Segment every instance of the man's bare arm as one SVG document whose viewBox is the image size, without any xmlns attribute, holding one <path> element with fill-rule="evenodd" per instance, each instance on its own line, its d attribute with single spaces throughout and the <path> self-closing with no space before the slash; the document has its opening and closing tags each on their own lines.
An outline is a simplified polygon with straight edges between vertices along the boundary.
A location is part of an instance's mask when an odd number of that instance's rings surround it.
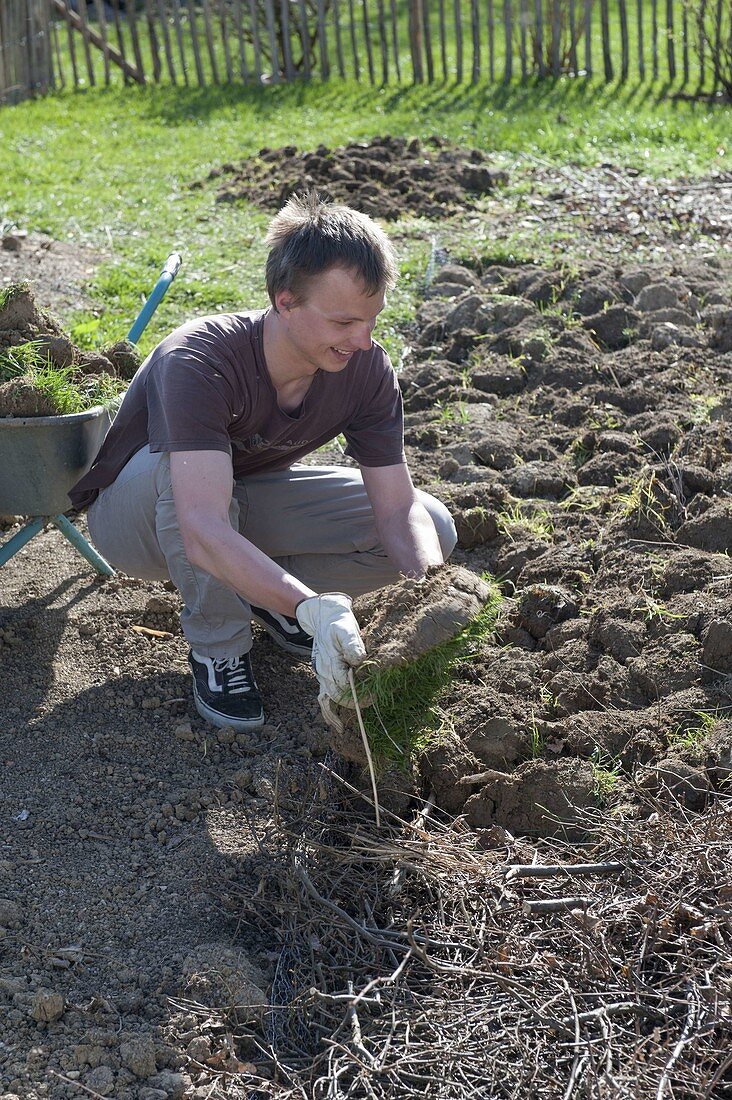
<svg viewBox="0 0 732 1100">
<path fill-rule="evenodd" d="M 294 616 L 297 603 L 316 594 L 312 590 L 280 567 L 231 526 L 228 515 L 233 483 L 232 463 L 229 455 L 219 451 L 177 451 L 171 453 L 171 474 L 174 499 L 185 552 L 190 563 L 206 571 L 233 589 L 249 602 L 289 616 Z"/>
<path fill-rule="evenodd" d="M 382 544 L 390 560 L 404 575 L 422 577 L 429 566 L 443 563 L 443 556 L 434 524 L 429 514 L 416 495 L 407 466 L 400 464 L 386 467 L 362 467 L 361 471 L 366 489 L 375 515 L 377 529 Z"/>
</svg>

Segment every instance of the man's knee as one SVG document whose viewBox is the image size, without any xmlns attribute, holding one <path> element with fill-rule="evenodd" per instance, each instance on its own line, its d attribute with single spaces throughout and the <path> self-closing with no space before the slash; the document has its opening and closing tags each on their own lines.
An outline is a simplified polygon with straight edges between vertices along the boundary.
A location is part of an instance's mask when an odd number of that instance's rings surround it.
<svg viewBox="0 0 732 1100">
<path fill-rule="evenodd" d="M 445 505 L 434 497 L 420 490 L 419 495 L 421 501 L 427 510 L 435 526 L 444 559 L 447 560 L 457 544 L 457 535 L 453 518 Z"/>
</svg>

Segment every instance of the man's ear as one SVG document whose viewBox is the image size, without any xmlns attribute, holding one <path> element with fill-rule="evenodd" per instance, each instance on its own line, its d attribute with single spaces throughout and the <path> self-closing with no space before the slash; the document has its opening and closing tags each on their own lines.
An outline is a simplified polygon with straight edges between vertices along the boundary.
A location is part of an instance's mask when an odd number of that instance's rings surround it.
<svg viewBox="0 0 732 1100">
<path fill-rule="evenodd" d="M 297 304 L 295 297 L 290 289 L 286 289 L 278 292 L 275 296 L 275 307 L 278 313 L 289 313 Z"/>
</svg>

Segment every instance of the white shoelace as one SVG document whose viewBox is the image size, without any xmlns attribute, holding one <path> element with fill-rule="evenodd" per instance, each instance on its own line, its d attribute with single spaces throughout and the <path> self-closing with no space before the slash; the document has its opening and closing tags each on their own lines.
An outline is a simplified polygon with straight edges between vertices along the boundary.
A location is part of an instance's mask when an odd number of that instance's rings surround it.
<svg viewBox="0 0 732 1100">
<path fill-rule="evenodd" d="M 246 664 L 239 658 L 234 657 L 227 659 L 213 659 L 213 666 L 215 671 L 223 675 L 225 689 L 232 693 L 246 693 L 251 690 L 252 686 L 247 680 Z"/>
</svg>

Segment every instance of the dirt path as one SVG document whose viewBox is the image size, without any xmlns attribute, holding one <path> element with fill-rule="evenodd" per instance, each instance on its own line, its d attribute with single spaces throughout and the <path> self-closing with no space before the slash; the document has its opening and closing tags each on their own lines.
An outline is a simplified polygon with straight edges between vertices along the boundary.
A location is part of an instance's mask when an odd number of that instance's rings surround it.
<svg viewBox="0 0 732 1100">
<path fill-rule="evenodd" d="M 231 737 L 204 727 L 191 707 L 185 646 L 177 624 L 176 601 L 163 586 L 98 579 L 57 531 L 41 534 L 3 569 L 3 608 L 0 647 L 5 678 L 4 720 L 0 738 L 3 772 L 0 845 L 2 952 L 0 1050 L 2 1094 L 24 1097 L 80 1095 L 79 1089 L 54 1074 L 77 1080 L 99 1094 L 149 1099 L 190 1094 L 184 1050 L 202 1032 L 198 1018 L 172 1011 L 169 996 L 187 996 L 186 960 L 198 951 L 191 969 L 205 971 L 209 951 L 236 941 L 236 919 L 219 908 L 226 881 L 253 852 L 252 833 L 240 811 L 259 819 L 270 808 L 276 760 L 302 762 L 322 737 L 310 672 L 295 671 L 263 638 L 259 646 L 258 677 L 268 700 L 268 724 L 259 736 Z M 136 625 L 169 632 L 162 638 L 135 631 Z M 43 1023 L 44 1012 L 60 1018 Z"/>
</svg>

